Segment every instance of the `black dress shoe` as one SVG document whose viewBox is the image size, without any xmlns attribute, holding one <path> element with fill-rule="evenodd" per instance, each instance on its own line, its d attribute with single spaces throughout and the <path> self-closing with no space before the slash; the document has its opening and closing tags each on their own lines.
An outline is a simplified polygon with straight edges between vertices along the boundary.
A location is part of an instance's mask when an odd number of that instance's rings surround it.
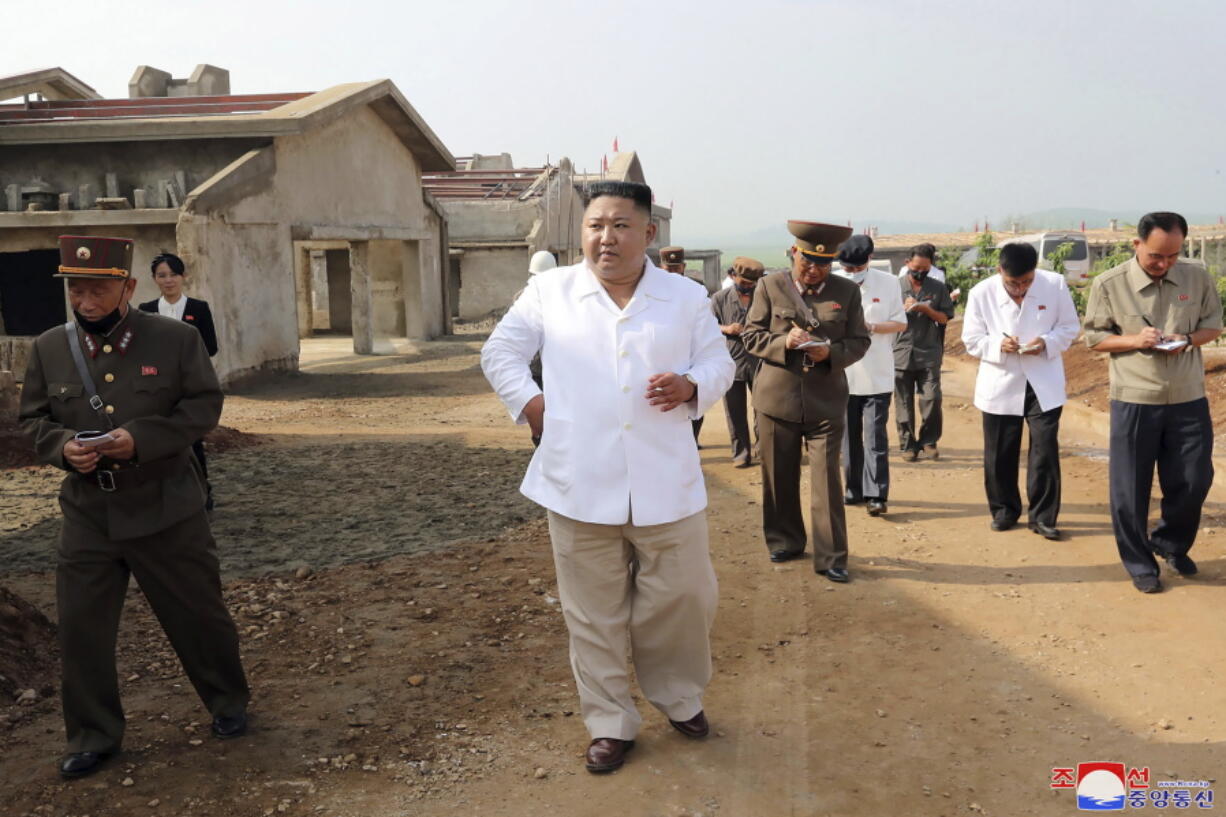
<svg viewBox="0 0 1226 817">
<path fill-rule="evenodd" d="M 703 711 L 700 712 L 689 720 L 678 722 L 680 721 L 669 720 L 670 725 L 686 737 L 692 739 L 699 739 L 707 737 L 709 733 L 709 725 L 707 720 Z"/>
<path fill-rule="evenodd" d="M 1000 519 L 993 519 L 990 525 L 991 530 L 1000 532 L 1009 530 L 1016 525 L 1016 520 Z"/>
<path fill-rule="evenodd" d="M 864 502 L 864 497 L 849 497 L 845 496 L 844 501 L 845 506 L 853 506 L 858 505 Z"/>
<path fill-rule="evenodd" d="M 1165 560 L 1169 566 L 1183 576 L 1190 576 L 1198 573 L 1198 569 L 1196 563 L 1186 554 L 1178 555 L 1164 555 Z"/>
<path fill-rule="evenodd" d="M 849 581 L 849 572 L 844 568 L 833 567 L 822 571 L 818 571 L 819 574 L 823 575 L 831 581 L 838 583 L 845 583 Z"/>
<path fill-rule="evenodd" d="M 770 561 L 774 563 L 780 563 L 799 558 L 804 555 L 804 551 L 772 551 L 770 554 Z"/>
<path fill-rule="evenodd" d="M 887 512 L 887 504 L 884 500 L 876 499 L 869 499 L 867 506 L 867 512 L 869 516 L 876 517 L 883 515 Z"/>
<path fill-rule="evenodd" d="M 99 770 L 110 755 L 105 753 L 87 752 L 69 753 L 61 762 L 59 768 L 61 777 L 68 779 L 78 778 L 87 776 Z"/>
<path fill-rule="evenodd" d="M 746 459 L 734 460 L 734 468 L 742 469 L 749 468 L 753 466 L 753 461 L 749 458 L 744 458 Z"/>
<path fill-rule="evenodd" d="M 220 739 L 231 739 L 243 736 L 247 729 L 247 717 L 245 713 L 234 716 L 216 716 L 213 720 L 211 730 L 214 736 Z"/>
<path fill-rule="evenodd" d="M 1163 588 L 1158 576 L 1154 574 L 1145 574 L 1132 577 L 1132 581 L 1136 589 L 1141 592 L 1149 594 L 1161 592 Z"/>
<path fill-rule="evenodd" d="M 1029 529 L 1033 532 L 1040 535 L 1049 540 L 1057 541 L 1061 539 L 1061 533 L 1057 528 L 1040 523 L 1035 522 L 1029 524 Z"/>
<path fill-rule="evenodd" d="M 626 753 L 634 747 L 634 741 L 611 738 L 598 738 L 592 740 L 585 754 L 585 768 L 592 773 L 605 773 L 614 771 L 624 765 Z"/>
</svg>

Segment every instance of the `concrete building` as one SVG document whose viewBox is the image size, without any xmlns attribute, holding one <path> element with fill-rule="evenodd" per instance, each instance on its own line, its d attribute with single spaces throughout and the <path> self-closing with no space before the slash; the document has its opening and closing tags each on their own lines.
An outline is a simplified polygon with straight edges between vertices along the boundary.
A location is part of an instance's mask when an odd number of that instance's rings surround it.
<svg viewBox="0 0 1226 817">
<path fill-rule="evenodd" d="M 601 174 L 577 174 L 569 158 L 536 167 L 516 167 L 508 153 L 460 157 L 455 171 L 427 174 L 424 180 L 425 189 L 439 202 L 446 213 L 450 242 L 448 287 L 453 317 L 473 321 L 504 311 L 528 280 L 528 263 L 535 251 L 550 251 L 562 266 L 582 259 L 581 236 L 584 186 L 601 179 L 646 182 L 640 162 L 635 152 L 617 153 L 608 170 Z M 658 231 L 655 247 L 668 245 L 671 210 L 655 204 L 652 215 Z"/>
<path fill-rule="evenodd" d="M 143 66 L 133 78 L 132 93 L 157 94 L 128 100 L 66 99 L 0 105 L 0 345 L 0 369 L 24 372 L 24 352 L 34 335 L 67 319 L 63 284 L 50 276 L 58 263 L 58 234 L 120 235 L 136 239 L 137 300 L 158 296 L 147 267 L 160 251 L 176 251 L 188 264 L 188 294 L 209 300 L 217 323 L 220 351 L 214 362 L 224 383 L 266 370 L 296 369 L 300 339 L 320 330 L 352 334 L 356 353 L 375 353 L 391 337 L 430 338 L 449 331 L 445 213 L 422 187 L 421 174 L 455 169 L 453 156 L 389 80 L 340 85 L 315 93 L 185 96 L 189 89 L 228 87 L 228 73 L 204 65 L 182 84 Z"/>
</svg>

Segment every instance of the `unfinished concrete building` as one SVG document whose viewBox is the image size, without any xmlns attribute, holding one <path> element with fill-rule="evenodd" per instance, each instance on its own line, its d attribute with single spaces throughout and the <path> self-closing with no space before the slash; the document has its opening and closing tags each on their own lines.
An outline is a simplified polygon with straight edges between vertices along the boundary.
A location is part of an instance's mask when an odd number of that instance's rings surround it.
<svg viewBox="0 0 1226 817">
<path fill-rule="evenodd" d="M 508 153 L 458 158 L 456 171 L 426 174 L 424 187 L 445 209 L 450 240 L 448 284 L 453 316 L 466 320 L 478 320 L 506 309 L 528 280 L 528 263 L 535 251 L 550 251 L 562 266 L 582 259 L 581 236 L 584 186 L 600 179 L 644 182 L 645 178 L 636 153 L 617 153 L 608 170 L 601 174 L 578 174 L 569 158 L 535 167 L 516 167 Z M 671 210 L 655 204 L 652 215 L 658 231 L 654 247 L 668 245 Z"/>
<path fill-rule="evenodd" d="M 58 234 L 124 235 L 136 240 L 137 300 L 149 300 L 159 295 L 147 268 L 160 251 L 176 251 L 188 264 L 188 293 L 211 302 L 221 349 L 214 362 L 224 383 L 265 370 L 297 368 L 300 339 L 320 330 L 352 334 L 355 353 L 371 353 L 392 337 L 430 338 L 449 331 L 445 213 L 422 188 L 421 173 L 454 169 L 454 157 L 389 80 L 340 85 L 315 93 L 190 95 L 194 92 L 228 89 L 228 73 L 203 65 L 185 82 L 143 66 L 130 84 L 134 99 L 50 99 L 0 106 L 0 366 L 21 373 L 25 348 L 39 332 L 66 320 L 64 286 L 51 276 L 58 262 Z"/>
</svg>

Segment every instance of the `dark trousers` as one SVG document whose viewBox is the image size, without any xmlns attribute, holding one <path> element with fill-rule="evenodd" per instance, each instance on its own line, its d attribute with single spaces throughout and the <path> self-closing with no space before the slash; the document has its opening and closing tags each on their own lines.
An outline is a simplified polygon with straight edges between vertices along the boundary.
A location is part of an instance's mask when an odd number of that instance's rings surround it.
<svg viewBox="0 0 1226 817">
<path fill-rule="evenodd" d="M 194 456 L 200 465 L 206 488 L 207 498 L 206 510 L 212 510 L 213 502 L 211 484 L 208 479 L 208 474 L 206 456 L 203 438 L 194 442 L 191 447 Z"/>
<path fill-rule="evenodd" d="M 936 445 L 941 436 L 943 420 L 939 365 L 930 368 L 910 370 L 895 370 L 896 420 L 901 451 L 919 450 L 926 446 Z M 915 394 L 919 393 L 919 408 L 921 423 L 917 434 L 915 418 Z"/>
<path fill-rule="evenodd" d="M 1018 483 L 1019 461 L 1023 421 L 1030 433 L 1027 473 L 1028 522 L 1056 527 L 1060 507 L 1061 489 L 1058 436 L 1062 406 L 1043 412 L 1031 387 L 1027 383 L 1024 401 L 1024 416 L 983 413 L 984 455 L 984 482 L 992 519 L 1013 522 L 1021 516 L 1021 501 Z"/>
<path fill-rule="evenodd" d="M 766 543 L 770 552 L 800 553 L 805 549 L 806 535 L 803 519 L 799 484 L 803 445 L 807 442 L 810 462 L 812 546 L 815 570 L 846 567 L 848 552 L 847 535 L 839 463 L 844 421 L 842 417 L 800 424 L 758 414 L 763 480 L 763 518 Z"/>
<path fill-rule="evenodd" d="M 865 499 L 887 500 L 889 487 L 888 437 L 887 424 L 891 393 L 874 395 L 849 395 L 846 419 L 846 431 L 843 437 L 842 452 L 847 501 L 859 501 Z"/>
<path fill-rule="evenodd" d="M 698 444 L 700 432 L 706 416 L 691 421 L 693 435 L 696 445 L 702 446 Z"/>
<path fill-rule="evenodd" d="M 725 415 L 731 443 L 732 458 L 734 462 L 751 460 L 757 441 L 756 418 L 753 425 L 755 438 L 753 447 L 750 441 L 750 425 L 748 415 L 748 396 L 752 391 L 752 380 L 734 380 L 724 397 Z"/>
<path fill-rule="evenodd" d="M 215 544 L 203 510 L 155 535 L 116 542 L 94 529 L 66 519 L 63 524 L 57 563 L 57 601 L 62 667 L 62 700 L 69 752 L 115 752 L 122 744 L 125 722 L 119 694 L 115 655 L 118 627 L 130 575 L 134 576 L 211 716 L 234 716 L 245 710 L 250 694 L 240 659 L 238 632 L 223 600 Z"/>
<path fill-rule="evenodd" d="M 1131 576 L 1156 575 L 1159 569 L 1153 551 L 1168 555 L 1185 555 L 1194 543 L 1204 502 L 1213 481 L 1214 471 L 1212 463 L 1213 433 L 1207 399 L 1171 405 L 1147 405 L 1111 400 L 1110 464 L 1109 473 L 1111 516 L 1121 560 Z M 1155 464 L 1162 494 L 1160 519 L 1151 534 L 1148 530 L 1148 514 Z"/>
</svg>

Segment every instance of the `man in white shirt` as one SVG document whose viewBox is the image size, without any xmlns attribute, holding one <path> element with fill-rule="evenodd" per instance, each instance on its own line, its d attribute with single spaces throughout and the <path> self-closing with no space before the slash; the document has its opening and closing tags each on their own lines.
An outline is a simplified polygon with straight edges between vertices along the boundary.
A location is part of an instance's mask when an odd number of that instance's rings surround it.
<svg viewBox="0 0 1226 817">
<path fill-rule="evenodd" d="M 1000 249 L 999 273 L 977 284 L 970 292 L 964 317 L 962 338 L 969 354 L 981 360 L 976 381 L 974 404 L 983 412 L 985 485 L 994 531 L 1008 530 L 1015 525 L 1022 512 L 1018 483 L 1018 470 L 1023 417 L 1030 432 L 1027 481 L 1029 528 L 1052 541 L 1061 538 L 1057 526 L 1061 489 L 1058 440 L 1059 422 L 1066 395 L 1062 354 L 1079 334 L 1079 321 L 1063 275 L 1036 269 L 1038 257 L 1033 245 L 1015 242 Z"/>
<path fill-rule="evenodd" d="M 879 516 L 887 511 L 889 475 L 887 422 L 895 378 L 893 344 L 896 335 L 908 327 L 900 287 L 890 274 L 869 266 L 874 249 L 873 241 L 868 235 L 854 235 L 840 246 L 837 259 L 842 269 L 840 273 L 860 286 L 862 307 L 871 342 L 865 357 L 845 369 L 849 393 L 845 430 L 842 447 L 846 504 L 853 505 L 865 502 L 869 516 Z"/>
<path fill-rule="evenodd" d="M 626 653 L 631 646 L 635 672 L 645 697 L 685 736 L 698 739 L 709 734 L 701 697 L 711 674 L 709 635 L 717 601 L 717 586 L 708 551 L 705 485 L 689 423 L 722 397 L 732 382 L 734 367 L 702 286 L 657 268 L 645 254 L 657 230 L 651 221 L 651 190 L 644 184 L 604 181 L 590 186 L 582 233 L 584 262 L 534 275 L 481 351 L 483 371 L 516 423 L 527 423 L 541 439 L 521 486 L 523 494 L 547 509 L 562 609 L 570 635 L 570 655 L 584 722 L 591 736 L 585 763 L 591 773 L 620 768 L 642 724 L 631 695 Z M 540 351 L 546 392 L 532 382 L 527 364 Z"/>
</svg>

